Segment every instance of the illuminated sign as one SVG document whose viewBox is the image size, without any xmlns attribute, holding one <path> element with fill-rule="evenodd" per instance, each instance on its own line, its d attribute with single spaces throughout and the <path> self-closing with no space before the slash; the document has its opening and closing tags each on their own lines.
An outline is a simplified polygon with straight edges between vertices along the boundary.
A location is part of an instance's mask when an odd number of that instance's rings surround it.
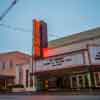
<svg viewBox="0 0 100 100">
<path fill-rule="evenodd" d="M 40 22 L 36 20 L 34 20 L 34 56 L 35 58 L 39 58 L 41 56 L 40 49 Z"/>
<path fill-rule="evenodd" d="M 37 66 L 36 64 L 37 68 L 36 66 L 36 72 L 38 72 L 50 70 L 54 70 L 58 69 L 67 68 L 77 67 L 78 65 L 81 66 L 79 65 L 84 65 L 83 55 L 83 51 L 82 53 L 68 54 L 61 55 L 48 58 L 40 60 L 37 61 Z"/>
<path fill-rule="evenodd" d="M 47 48 L 48 47 L 48 43 L 47 30 L 47 25 L 44 21 L 40 21 L 41 26 L 40 27 L 41 40 L 41 47 L 43 48 Z"/>
<path fill-rule="evenodd" d="M 53 50 L 50 48 L 43 48 L 43 57 L 45 58 L 51 56 L 52 56 L 52 54 L 54 50 Z"/>
<path fill-rule="evenodd" d="M 48 48 L 48 43 L 47 30 L 47 25 L 44 21 L 40 21 L 41 27 L 40 25 L 40 30 L 41 40 L 40 38 L 41 42 L 41 53 L 42 59 L 44 56 L 44 52 L 45 54 L 44 49 L 47 48 Z"/>
<path fill-rule="evenodd" d="M 33 45 L 34 49 L 34 55 L 35 59 L 42 58 L 43 58 L 44 50 L 44 48 L 47 48 L 48 46 L 47 31 L 47 25 L 44 21 L 40 21 L 34 20 L 34 47 Z"/>
</svg>

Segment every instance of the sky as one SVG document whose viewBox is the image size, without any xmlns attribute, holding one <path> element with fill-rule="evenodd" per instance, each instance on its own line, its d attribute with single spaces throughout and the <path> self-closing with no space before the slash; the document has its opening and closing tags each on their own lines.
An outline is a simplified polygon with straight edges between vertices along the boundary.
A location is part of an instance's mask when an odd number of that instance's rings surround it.
<svg viewBox="0 0 100 100">
<path fill-rule="evenodd" d="M 8 13 L 0 22 L 0 24 L 5 24 L 9 26 L 9 25 L 14 28 L 5 27 L 0 25 L 0 53 L 4 52 L 15 51 L 19 51 L 24 52 L 30 54 L 32 53 L 32 33 L 33 29 L 32 22 L 33 19 L 43 20 L 47 23 L 48 27 L 48 37 L 49 41 L 52 40 L 66 36 L 67 36 L 90 29 L 97 28 L 95 27 L 100 27 L 100 0 L 18 0 L 17 4 L 11 9 Z M 12 2 L 14 0 L 0 0 L 0 15 L 7 9 Z M 22 31 L 15 29 L 16 27 L 19 28 L 26 30 L 27 31 Z"/>
</svg>

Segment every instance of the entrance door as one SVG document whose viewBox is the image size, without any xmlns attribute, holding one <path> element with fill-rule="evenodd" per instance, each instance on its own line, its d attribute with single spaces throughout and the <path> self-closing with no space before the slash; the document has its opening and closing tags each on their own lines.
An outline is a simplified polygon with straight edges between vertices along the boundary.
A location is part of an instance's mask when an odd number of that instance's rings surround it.
<svg viewBox="0 0 100 100">
<path fill-rule="evenodd" d="M 0 80 L 0 87 L 5 87 L 5 80 Z"/>
<path fill-rule="evenodd" d="M 84 75 L 85 83 L 85 88 L 87 88 L 91 87 L 91 83 L 90 74 L 88 74 L 88 73 Z"/>
<path fill-rule="evenodd" d="M 72 77 L 71 78 L 71 87 L 72 89 L 76 89 L 78 86 L 77 82 L 77 78 L 78 77 L 74 76 Z"/>
<path fill-rule="evenodd" d="M 73 76 L 70 78 L 71 84 L 71 88 L 76 89 L 77 88 L 78 89 L 85 88 L 89 88 L 91 86 L 90 79 L 89 75 L 87 74 L 83 74 L 85 75 L 77 75 Z"/>
<path fill-rule="evenodd" d="M 84 75 L 74 75 L 76 76 L 72 76 L 71 79 L 71 88 L 73 89 L 77 89 L 84 88 L 85 87 L 85 83 L 83 82 L 85 82 Z"/>
<path fill-rule="evenodd" d="M 85 86 L 84 79 L 84 75 L 79 75 L 78 78 L 78 87 L 80 88 L 84 88 Z"/>
<path fill-rule="evenodd" d="M 57 82 L 57 88 L 62 89 L 63 87 L 63 78 L 57 78 L 56 84 Z"/>
</svg>

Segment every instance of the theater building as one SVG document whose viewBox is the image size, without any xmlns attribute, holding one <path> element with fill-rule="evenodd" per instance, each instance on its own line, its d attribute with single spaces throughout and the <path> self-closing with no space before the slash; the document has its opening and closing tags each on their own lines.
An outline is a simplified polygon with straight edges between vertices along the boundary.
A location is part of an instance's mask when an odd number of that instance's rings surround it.
<svg viewBox="0 0 100 100">
<path fill-rule="evenodd" d="M 100 88 L 100 28 L 96 28 L 86 31 L 82 32 L 69 36 L 55 40 L 49 42 L 48 47 L 49 48 L 45 49 L 44 58 L 35 60 L 33 65 L 33 69 L 35 77 L 36 83 L 35 85 L 37 90 L 60 90 L 77 89 L 96 88 Z"/>
</svg>

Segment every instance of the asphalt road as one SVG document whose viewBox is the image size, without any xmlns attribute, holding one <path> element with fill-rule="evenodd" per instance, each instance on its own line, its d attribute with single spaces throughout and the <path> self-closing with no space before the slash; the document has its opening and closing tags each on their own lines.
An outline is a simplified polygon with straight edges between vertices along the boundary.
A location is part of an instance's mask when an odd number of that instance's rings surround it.
<svg viewBox="0 0 100 100">
<path fill-rule="evenodd" d="M 100 100 L 100 96 L 94 95 L 74 95 L 66 96 L 52 95 L 53 96 L 49 95 L 36 95 L 32 96 L 18 95 L 0 95 L 0 100 Z"/>
</svg>

